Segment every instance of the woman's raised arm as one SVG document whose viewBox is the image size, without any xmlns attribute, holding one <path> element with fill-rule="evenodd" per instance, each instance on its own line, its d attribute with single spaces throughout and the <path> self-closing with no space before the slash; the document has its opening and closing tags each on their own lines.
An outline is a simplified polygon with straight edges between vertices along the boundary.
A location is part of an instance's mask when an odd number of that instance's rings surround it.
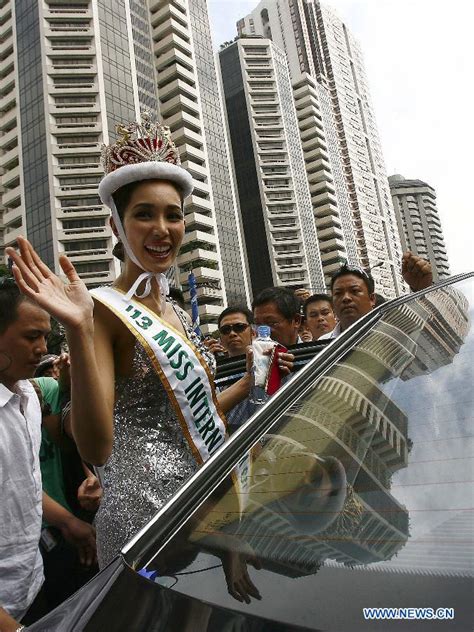
<svg viewBox="0 0 474 632">
<path fill-rule="evenodd" d="M 60 265 L 69 283 L 63 283 L 44 263 L 27 240 L 20 236 L 18 240 L 19 252 L 7 247 L 6 253 L 14 261 L 13 272 L 16 281 L 22 293 L 41 307 L 64 326 L 70 352 L 71 372 L 72 429 L 80 454 L 84 460 L 95 465 L 103 465 L 111 453 L 113 438 L 114 375 L 112 344 L 104 339 L 103 327 L 98 326 L 95 331 L 93 315 L 94 309 L 93 300 L 85 285 L 66 256 L 60 256 Z M 106 357 L 101 358 L 99 368 L 97 360 L 98 353 L 102 353 Z"/>
</svg>

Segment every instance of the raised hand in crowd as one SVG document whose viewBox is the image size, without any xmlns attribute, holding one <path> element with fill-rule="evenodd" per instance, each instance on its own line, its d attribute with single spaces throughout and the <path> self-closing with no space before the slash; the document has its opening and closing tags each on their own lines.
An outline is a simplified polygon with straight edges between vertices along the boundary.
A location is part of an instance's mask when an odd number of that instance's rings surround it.
<svg viewBox="0 0 474 632">
<path fill-rule="evenodd" d="M 278 352 L 278 364 L 280 372 L 282 376 L 286 376 L 293 372 L 294 366 L 295 357 L 292 353 L 286 352 Z"/>
<path fill-rule="evenodd" d="M 289 375 L 293 371 L 294 367 L 295 358 L 294 354 L 287 352 L 277 351 L 277 360 L 279 369 L 282 377 Z M 253 360 L 253 350 L 250 345 L 246 350 L 246 369 L 249 376 L 252 374 Z M 263 352 L 265 356 L 266 355 L 271 356 L 274 350 L 270 349 Z"/>
<path fill-rule="evenodd" d="M 311 292 L 307 289 L 301 288 L 294 291 L 295 296 L 303 303 L 311 296 Z"/>
<path fill-rule="evenodd" d="M 59 262 L 61 267 L 68 280 L 66 284 L 49 269 L 40 258 L 28 240 L 20 236 L 17 240 L 19 252 L 11 248 L 6 248 L 6 253 L 14 263 L 12 271 L 18 286 L 23 293 L 45 310 L 65 327 L 74 329 L 85 324 L 92 324 L 93 306 L 93 300 L 82 280 L 78 276 L 72 264 L 65 255 L 60 255 Z"/>
<path fill-rule="evenodd" d="M 55 370 L 55 374 L 54 377 L 58 380 L 59 388 L 62 397 L 63 397 L 70 392 L 70 359 L 68 353 L 62 353 L 53 361 L 53 366 Z"/>
<path fill-rule="evenodd" d="M 433 282 L 432 268 L 430 262 L 408 251 L 404 253 L 402 260 L 402 275 L 405 281 L 409 286 L 412 291 L 418 291 L 429 287 Z"/>
<path fill-rule="evenodd" d="M 60 371 L 70 366 L 70 361 L 69 354 L 67 353 L 61 353 L 57 361 L 58 365 Z"/>
</svg>

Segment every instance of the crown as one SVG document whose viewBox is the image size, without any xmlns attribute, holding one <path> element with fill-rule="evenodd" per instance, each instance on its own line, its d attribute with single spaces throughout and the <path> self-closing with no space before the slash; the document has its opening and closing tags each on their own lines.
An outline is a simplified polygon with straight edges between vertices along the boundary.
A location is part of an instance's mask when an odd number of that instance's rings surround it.
<svg viewBox="0 0 474 632">
<path fill-rule="evenodd" d="M 164 162 L 180 166 L 181 162 L 177 148 L 172 140 L 169 128 L 157 122 L 152 122 L 150 112 L 144 111 L 141 115 L 141 123 L 133 122 L 126 125 L 120 124 L 115 127 L 119 138 L 115 143 L 108 146 L 102 145 L 102 163 L 105 174 L 109 174 L 123 166 L 146 162 Z"/>
</svg>

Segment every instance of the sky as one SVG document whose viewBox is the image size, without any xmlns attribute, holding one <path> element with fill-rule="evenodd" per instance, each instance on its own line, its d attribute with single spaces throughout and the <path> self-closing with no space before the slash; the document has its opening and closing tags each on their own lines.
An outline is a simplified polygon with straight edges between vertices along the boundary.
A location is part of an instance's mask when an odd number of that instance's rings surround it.
<svg viewBox="0 0 474 632">
<path fill-rule="evenodd" d="M 325 3 L 333 8 L 360 42 L 364 56 L 369 84 L 388 175 L 399 173 L 407 178 L 424 180 L 435 189 L 452 274 L 474 270 L 474 246 L 471 240 L 474 233 L 474 195 L 468 191 L 474 180 L 471 170 L 474 166 L 473 75 L 474 3 L 468 0 L 381 0 L 330 0 Z M 236 35 L 235 22 L 257 6 L 259 0 L 208 0 L 215 47 Z"/>
</svg>

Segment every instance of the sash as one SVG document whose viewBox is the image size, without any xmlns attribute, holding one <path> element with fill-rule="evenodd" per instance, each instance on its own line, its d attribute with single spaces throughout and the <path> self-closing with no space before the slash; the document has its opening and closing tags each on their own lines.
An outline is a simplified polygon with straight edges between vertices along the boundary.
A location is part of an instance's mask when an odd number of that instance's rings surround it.
<svg viewBox="0 0 474 632">
<path fill-rule="evenodd" d="M 169 397 L 185 436 L 196 460 L 200 464 L 206 461 L 226 440 L 226 420 L 220 409 L 212 384 L 213 377 L 206 363 L 192 343 L 173 327 L 135 300 L 126 298 L 124 293 L 112 287 L 101 287 L 91 290 L 93 297 L 108 307 L 140 342 L 145 350 Z"/>
</svg>

